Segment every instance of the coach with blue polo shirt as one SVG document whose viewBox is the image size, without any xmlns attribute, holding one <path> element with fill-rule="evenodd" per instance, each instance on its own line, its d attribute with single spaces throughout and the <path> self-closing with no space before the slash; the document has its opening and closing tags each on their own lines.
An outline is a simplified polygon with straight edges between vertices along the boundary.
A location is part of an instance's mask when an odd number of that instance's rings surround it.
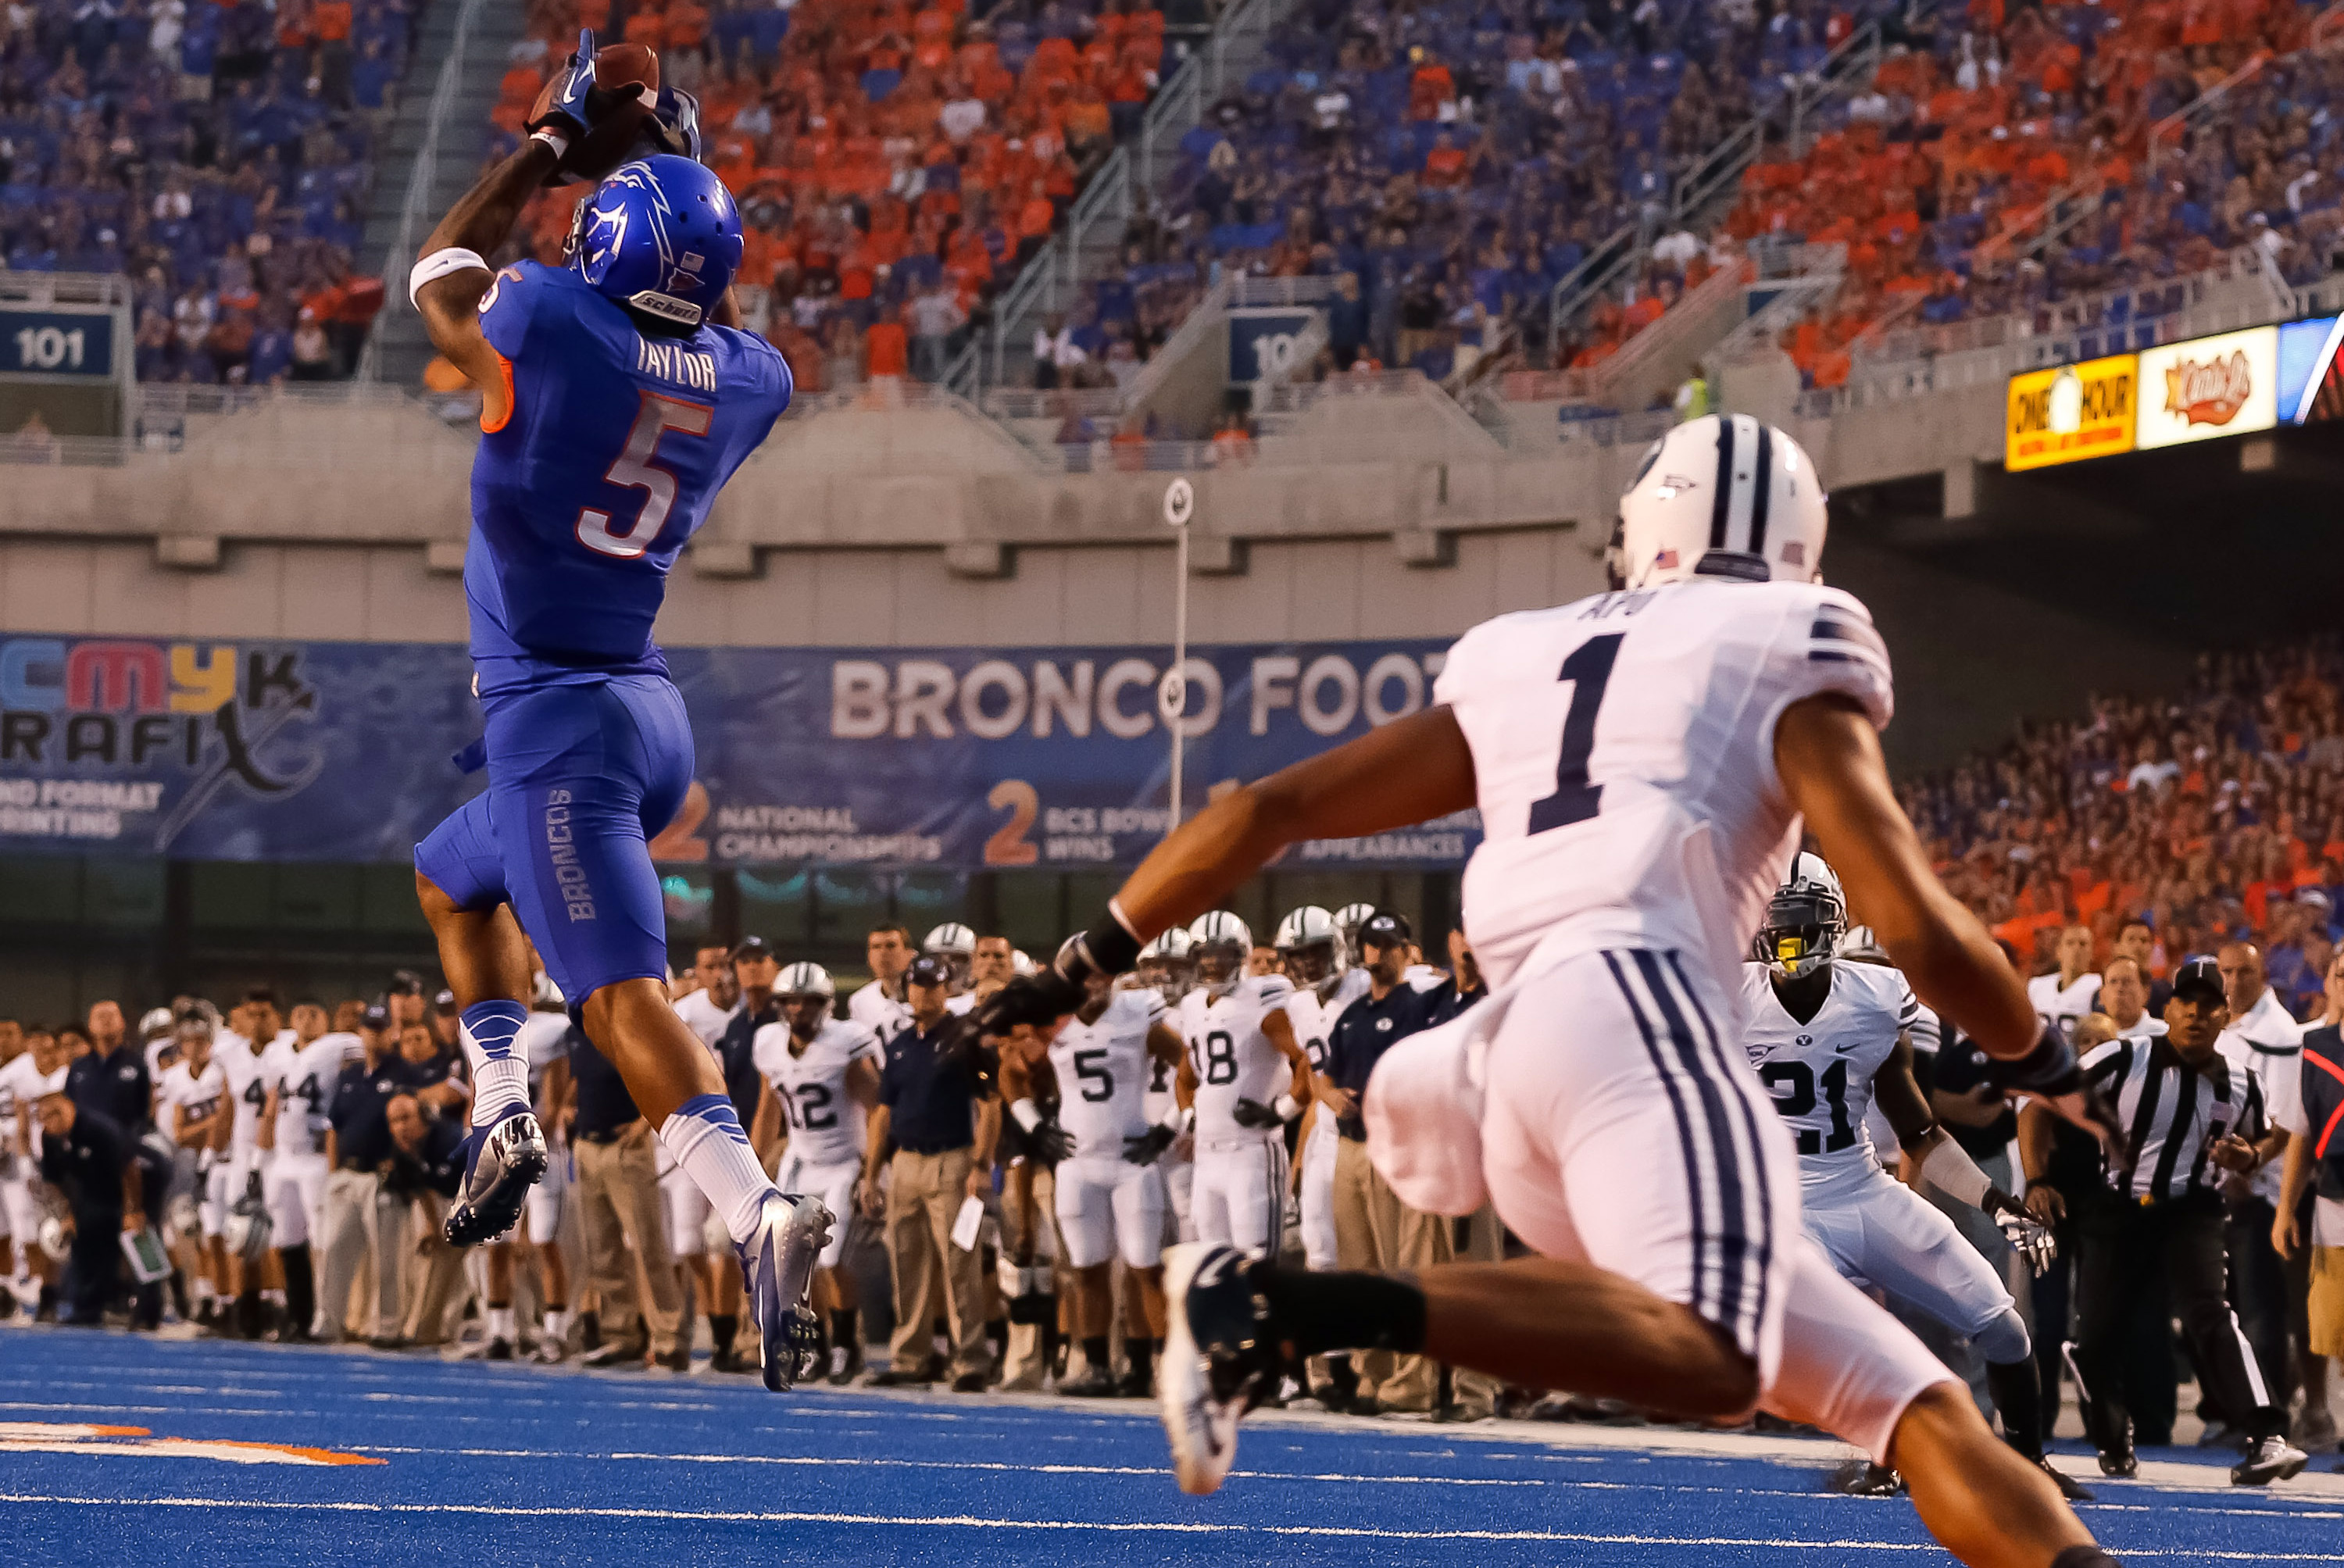
<svg viewBox="0 0 2344 1568">
<path fill-rule="evenodd" d="M 991 1356 L 985 1334 L 979 1249 L 955 1247 L 951 1235 L 965 1202 L 988 1194 L 1000 1124 L 1000 1104 L 991 1094 L 975 1035 L 948 1007 L 955 980 L 952 966 L 943 955 L 923 954 L 905 975 L 910 1020 L 884 1042 L 877 1107 L 871 1112 L 859 1202 L 870 1217 L 884 1216 L 884 1239 L 893 1274 L 895 1319 L 889 1368 L 869 1380 L 877 1387 L 930 1381 L 930 1302 L 940 1277 L 953 1351 L 950 1371 L 955 1391 L 982 1391 Z M 882 1206 L 879 1176 L 884 1159 L 889 1175 Z"/>
<path fill-rule="evenodd" d="M 1405 1207 L 1369 1160 L 1362 1107 L 1369 1078 L 1383 1055 L 1399 1041 L 1433 1025 L 1440 1015 L 1446 988 L 1420 989 L 1402 980 L 1413 941 L 1407 920 L 1395 913 L 1378 913 L 1362 924 L 1357 936 L 1370 988 L 1340 1013 L 1328 1037 L 1324 1072 L 1314 1080 L 1314 1095 L 1334 1110 L 1339 1138 L 1334 1192 L 1339 1267 L 1345 1270 L 1401 1270 L 1420 1268 L 1454 1256 L 1448 1227 L 1440 1219 Z M 1439 1365 L 1430 1358 L 1371 1351 L 1353 1358 L 1361 1373 L 1355 1410 L 1430 1412 L 1436 1404 Z"/>
</svg>

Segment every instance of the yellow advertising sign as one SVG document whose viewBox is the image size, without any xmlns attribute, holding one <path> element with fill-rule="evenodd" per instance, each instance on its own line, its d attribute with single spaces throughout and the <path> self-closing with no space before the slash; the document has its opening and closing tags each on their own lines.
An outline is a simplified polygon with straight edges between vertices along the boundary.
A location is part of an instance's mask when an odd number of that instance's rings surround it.
<svg viewBox="0 0 2344 1568">
<path fill-rule="evenodd" d="M 2135 442 L 2137 356 L 2126 354 L 2012 377 L 2007 390 L 2006 469 L 2015 471 L 2130 451 Z"/>
</svg>

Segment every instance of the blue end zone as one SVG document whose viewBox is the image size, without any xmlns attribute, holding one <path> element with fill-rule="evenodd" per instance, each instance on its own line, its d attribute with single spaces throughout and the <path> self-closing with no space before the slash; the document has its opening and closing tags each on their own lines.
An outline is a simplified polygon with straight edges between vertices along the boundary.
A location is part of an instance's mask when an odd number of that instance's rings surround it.
<svg viewBox="0 0 2344 1568">
<path fill-rule="evenodd" d="M 1230 1483 L 1215 1498 L 1186 1500 L 1172 1487 L 1153 1408 L 819 1391 L 772 1397 L 749 1379 L 601 1374 L 58 1330 L 0 1331 L 0 1562 L 265 1564 L 700 1563 L 732 1559 L 832 1563 L 967 1564 L 975 1555 L 1038 1568 L 1125 1564 L 1733 1564 L 1947 1563 L 1903 1501 L 1851 1499 L 1820 1490 L 1836 1446 L 1768 1442 L 1768 1457 L 1731 1457 L 1734 1440 L 1552 1426 L 1468 1429 L 1275 1420 L 1248 1423 Z M 2083 1514 L 2107 1547 L 2128 1563 L 2344 1563 L 2344 1481 L 2319 1472 L 2266 1493 L 2231 1491 L 2203 1467 L 2167 1473 L 2170 1485 L 2103 1483 Z M 386 1462 L 337 1467 L 274 1450 L 163 1446 L 165 1437 L 324 1449 Z M 86 1435 L 83 1425 L 149 1429 L 156 1438 Z"/>
</svg>

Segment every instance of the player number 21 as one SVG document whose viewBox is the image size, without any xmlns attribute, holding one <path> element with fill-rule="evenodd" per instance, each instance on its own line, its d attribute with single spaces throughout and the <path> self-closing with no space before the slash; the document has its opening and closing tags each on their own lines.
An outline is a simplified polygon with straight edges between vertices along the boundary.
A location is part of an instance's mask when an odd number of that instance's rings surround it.
<svg viewBox="0 0 2344 1568">
<path fill-rule="evenodd" d="M 671 431 L 704 438 L 712 423 L 712 407 L 646 392 L 624 447 L 603 475 L 605 483 L 643 491 L 644 501 L 632 521 L 614 528 L 613 513 L 591 508 L 581 510 L 576 524 L 576 536 L 588 549 L 619 559 L 640 558 L 660 533 L 676 500 L 677 476 L 653 460 L 661 439 Z"/>
</svg>

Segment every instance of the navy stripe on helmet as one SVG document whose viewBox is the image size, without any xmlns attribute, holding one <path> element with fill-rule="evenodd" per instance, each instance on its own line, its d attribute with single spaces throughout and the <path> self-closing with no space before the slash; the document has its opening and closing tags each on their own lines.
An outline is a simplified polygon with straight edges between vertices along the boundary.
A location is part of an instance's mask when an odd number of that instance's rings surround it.
<svg viewBox="0 0 2344 1568">
<path fill-rule="evenodd" d="M 1772 427 L 1761 420 L 1757 430 L 1756 459 L 1749 533 L 1749 549 L 1752 553 L 1763 555 L 1765 546 L 1769 517 L 1773 440 Z"/>
<path fill-rule="evenodd" d="M 1709 549 L 1718 551 L 1725 550 L 1733 486 L 1736 420 L 1732 415 L 1719 419 L 1718 461 L 1713 495 Z"/>
</svg>

